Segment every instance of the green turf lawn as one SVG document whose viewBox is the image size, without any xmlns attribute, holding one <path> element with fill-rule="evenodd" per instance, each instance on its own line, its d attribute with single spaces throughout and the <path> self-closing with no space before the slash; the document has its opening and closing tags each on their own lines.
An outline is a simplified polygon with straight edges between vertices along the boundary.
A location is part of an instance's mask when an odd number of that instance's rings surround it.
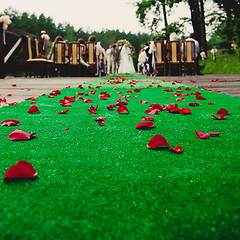
<svg viewBox="0 0 240 240">
<path fill-rule="evenodd" d="M 239 187 L 240 179 L 239 168 L 240 99 L 219 93 L 194 88 L 190 91 L 183 90 L 185 94 L 200 91 L 207 100 L 195 100 L 193 95 L 187 96 L 184 102 L 177 101 L 172 92 L 161 91 L 169 86 L 175 91 L 180 84 L 173 85 L 169 82 L 154 81 L 161 84 L 164 88 L 157 88 L 157 84 L 153 84 L 153 88 L 146 88 L 152 81 L 148 82 L 143 78 L 129 75 L 128 79 L 142 80 L 131 88 L 127 81 L 123 84 L 109 85 L 106 77 L 90 82 L 94 89 L 88 89 L 89 83 L 83 85 L 85 89 L 77 89 L 77 86 L 61 90 L 62 94 L 55 98 L 39 97 L 36 104 L 41 112 L 40 114 L 29 114 L 25 112 L 31 107 L 30 101 L 24 101 L 15 106 L 1 107 L 0 112 L 0 122 L 8 118 L 21 121 L 21 126 L 0 127 L 1 171 L 2 178 L 10 166 L 21 160 L 29 161 L 38 173 L 36 181 L 9 182 L 1 181 L 0 217 L 0 239 L 12 240 L 27 239 L 158 239 L 163 240 L 182 239 L 186 240 L 205 239 L 217 240 L 222 239 L 240 239 L 240 200 Z M 192 115 L 171 114 L 165 111 L 153 116 L 155 127 L 148 130 L 136 130 L 136 124 L 141 121 L 141 116 L 148 116 L 144 112 L 151 103 L 167 104 L 178 103 L 180 107 L 188 107 L 189 102 L 199 102 L 201 106 L 191 107 Z M 118 114 L 116 110 L 108 111 L 106 107 L 110 104 L 115 104 L 120 95 L 115 92 L 121 91 L 123 95 L 127 95 L 126 90 L 143 87 L 142 92 L 132 93 L 128 106 L 130 114 Z M 62 116 L 56 112 L 66 109 L 57 102 L 65 96 L 74 96 L 76 92 L 88 93 L 92 90 L 98 90 L 96 94 L 82 97 L 92 99 L 93 103 L 73 102 L 68 113 Z M 182 146 L 183 151 L 180 155 L 165 148 L 153 150 L 147 148 L 147 143 L 156 133 L 164 136 L 171 147 Z M 28 133 L 37 132 L 36 137 L 29 141 L 9 141 L 8 136 L 16 128 Z M 202 132 L 220 132 L 220 136 L 207 139 L 198 139 L 194 130 Z M 226 116 L 226 120 L 216 120 L 209 114 L 215 114 L 221 108 L 226 108 L 230 113 Z M 106 91 L 112 96 L 107 100 L 98 100 L 100 91 Z M 96 115 L 92 115 L 86 110 L 92 105 L 99 105 Z M 105 126 L 100 126 L 93 119 L 100 116 L 106 118 Z M 150 104 L 140 104 L 140 99 L 148 101 Z M 216 105 L 207 105 L 211 101 Z M 111 90 L 114 86 L 118 90 Z M 102 86 L 99 90 L 96 86 Z M 69 126 L 69 130 L 63 129 Z"/>
</svg>

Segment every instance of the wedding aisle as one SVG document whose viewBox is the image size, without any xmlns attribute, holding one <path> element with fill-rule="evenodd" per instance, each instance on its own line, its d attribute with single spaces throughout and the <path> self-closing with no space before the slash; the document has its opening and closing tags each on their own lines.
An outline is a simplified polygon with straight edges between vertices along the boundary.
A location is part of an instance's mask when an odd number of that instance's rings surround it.
<svg viewBox="0 0 240 240">
<path fill-rule="evenodd" d="M 165 239 L 217 239 L 221 238 L 236 239 L 240 238 L 239 221 L 239 152 L 238 147 L 240 127 L 240 98 L 223 94 L 212 87 L 201 89 L 194 80 L 187 81 L 194 86 L 185 85 L 180 79 L 165 80 L 145 78 L 134 75 L 116 75 L 86 82 L 69 84 L 39 95 L 25 98 L 26 100 L 10 106 L 1 106 L 0 111 L 0 120 L 2 124 L 0 133 L 1 161 L 1 175 L 6 179 L 1 181 L 2 196 L 0 202 L 2 213 L 1 227 L 2 237 L 6 239 Z M 211 85 L 221 84 L 218 79 L 213 79 Z M 15 181 L 17 177 L 23 177 L 22 181 Z M 19 161 L 27 161 L 31 166 L 24 163 Z"/>
</svg>

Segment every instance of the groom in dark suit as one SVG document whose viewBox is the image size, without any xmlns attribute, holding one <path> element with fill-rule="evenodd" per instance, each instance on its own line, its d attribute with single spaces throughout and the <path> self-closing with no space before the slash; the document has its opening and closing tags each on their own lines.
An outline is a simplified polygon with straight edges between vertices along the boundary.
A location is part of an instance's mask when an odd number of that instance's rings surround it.
<svg viewBox="0 0 240 240">
<path fill-rule="evenodd" d="M 145 43 L 144 46 L 144 50 L 148 58 L 149 59 L 145 62 L 144 67 L 145 65 L 145 69 L 148 69 L 147 64 L 149 65 L 150 76 L 153 72 L 152 61 L 152 54 L 149 53 L 150 48 L 148 43 Z"/>
</svg>

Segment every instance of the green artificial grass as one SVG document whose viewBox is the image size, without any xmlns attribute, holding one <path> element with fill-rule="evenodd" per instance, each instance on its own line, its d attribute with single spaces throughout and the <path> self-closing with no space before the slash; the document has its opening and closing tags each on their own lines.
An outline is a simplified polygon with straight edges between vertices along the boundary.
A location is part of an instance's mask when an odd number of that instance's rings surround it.
<svg viewBox="0 0 240 240">
<path fill-rule="evenodd" d="M 165 82 L 158 80 L 149 80 L 128 74 L 124 83 L 111 85 L 108 77 L 89 82 L 94 89 L 88 89 L 89 83 L 83 84 L 84 89 L 77 89 L 77 86 L 61 90 L 61 94 L 52 99 L 41 95 L 36 102 L 41 114 L 27 114 L 31 100 L 22 102 L 15 106 L 1 107 L 0 112 L 0 122 L 9 119 L 19 120 L 21 125 L 8 127 L 0 125 L 0 146 L 1 172 L 2 178 L 9 167 L 21 160 L 30 162 L 38 173 L 36 180 L 16 182 L 1 182 L 0 217 L 0 239 L 14 240 L 25 239 L 156 239 L 164 240 L 179 239 L 189 240 L 200 239 L 240 239 L 240 201 L 239 186 L 240 180 L 239 167 L 240 99 L 219 93 L 194 88 L 190 91 L 183 90 L 187 87 L 180 83 Z M 154 128 L 147 130 L 137 130 L 135 125 L 141 121 L 141 116 L 148 116 L 144 112 L 152 102 L 164 105 L 176 102 L 181 107 L 187 107 L 190 102 L 200 102 L 201 106 L 190 107 L 192 115 L 173 114 L 163 111 L 154 116 Z M 81 97 L 93 99 L 93 103 L 85 103 L 80 100 L 73 102 L 66 115 L 56 113 L 65 109 L 57 102 L 65 96 L 76 96 L 76 92 L 88 93 L 93 90 L 97 90 L 97 94 Z M 147 143 L 156 133 L 165 137 L 171 147 L 182 146 L 183 152 L 179 154 L 162 147 L 157 150 L 147 149 Z M 109 112 L 106 107 L 117 102 L 120 96 L 116 92 L 131 96 L 127 106 L 131 114 L 118 114 L 116 108 Z M 37 132 L 36 137 L 29 141 L 9 141 L 8 136 L 15 128 L 30 133 Z M 195 100 L 195 95 L 186 96 L 184 102 L 177 101 L 173 94 L 180 85 L 184 94 L 200 91 L 207 100 Z M 194 130 L 206 133 L 211 132 L 220 132 L 220 136 L 207 139 L 198 139 Z M 216 114 L 221 107 L 229 111 L 224 120 L 216 120 L 209 114 Z M 99 100 L 100 91 L 106 91 L 112 96 L 107 100 Z M 99 126 L 94 119 L 101 116 L 106 118 L 105 126 Z M 86 110 L 92 105 L 99 106 L 96 114 L 92 115 Z M 141 92 L 125 93 L 136 88 L 142 88 Z M 141 81 L 131 87 L 132 80 Z M 165 92 L 168 86 L 173 89 L 173 92 Z M 148 104 L 140 104 L 140 99 L 148 102 Z M 211 101 L 216 105 L 207 105 Z M 153 88 L 146 88 L 152 83 Z M 158 88 L 158 83 L 164 87 Z M 70 130 L 63 130 L 68 126 Z"/>
</svg>

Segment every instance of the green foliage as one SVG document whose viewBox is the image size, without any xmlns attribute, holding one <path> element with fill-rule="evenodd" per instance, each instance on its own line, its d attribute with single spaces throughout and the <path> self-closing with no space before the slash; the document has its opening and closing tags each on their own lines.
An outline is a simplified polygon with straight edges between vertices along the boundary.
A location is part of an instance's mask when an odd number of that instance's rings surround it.
<svg viewBox="0 0 240 240">
<path fill-rule="evenodd" d="M 203 70 L 200 72 L 209 74 L 214 73 L 219 74 L 223 73 L 232 74 L 239 74 L 240 72 L 240 60 L 238 55 L 226 54 L 227 53 L 223 54 L 221 53 L 225 50 L 218 50 L 216 57 L 216 64 L 213 60 L 212 55 L 209 51 L 208 56 L 208 57 L 205 61 L 205 66 Z"/>
</svg>

